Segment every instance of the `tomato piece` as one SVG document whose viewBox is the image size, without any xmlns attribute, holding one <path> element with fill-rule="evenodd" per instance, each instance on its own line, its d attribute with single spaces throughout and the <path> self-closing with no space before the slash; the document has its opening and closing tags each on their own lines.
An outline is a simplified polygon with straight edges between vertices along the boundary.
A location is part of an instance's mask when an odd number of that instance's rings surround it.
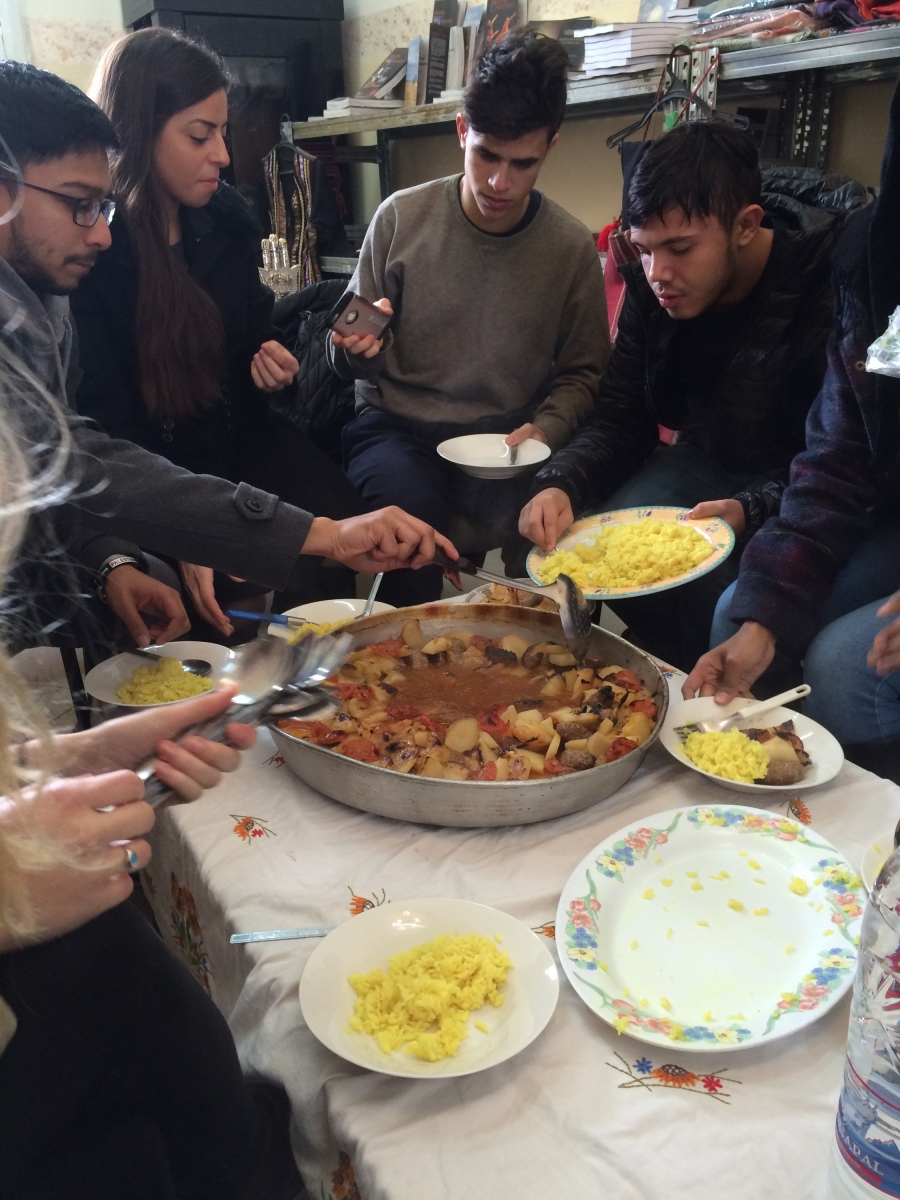
<svg viewBox="0 0 900 1200">
<path fill-rule="evenodd" d="M 609 763 L 623 757 L 637 747 L 638 743 L 629 738 L 621 737 L 616 737 L 607 750 L 605 757 L 605 762 Z"/>
<path fill-rule="evenodd" d="M 505 712 L 505 706 L 496 706 L 481 713 L 477 719 L 479 729 L 493 736 L 502 738 L 508 735 L 510 727 L 508 722 L 501 719 L 500 714 L 501 707 Z"/>
<path fill-rule="evenodd" d="M 643 689 L 643 685 L 631 671 L 625 670 L 621 670 L 612 679 L 605 682 L 611 682 L 617 686 L 632 692 L 636 692 Z"/>
<path fill-rule="evenodd" d="M 411 706 L 397 705 L 390 705 L 385 709 L 392 721 L 398 721 L 412 719 L 416 718 L 419 714 L 417 709 Z"/>
<path fill-rule="evenodd" d="M 365 685 L 361 685 L 356 688 L 355 694 L 355 698 L 361 701 L 370 701 L 374 699 L 374 690 L 369 686 Z"/>
<path fill-rule="evenodd" d="M 375 745 L 367 738 L 352 738 L 345 740 L 339 752 L 349 757 L 362 762 L 373 762 L 378 759 L 379 755 Z"/>
<path fill-rule="evenodd" d="M 491 639 L 476 634 L 470 636 L 470 644 L 476 647 L 476 649 L 483 651 L 487 645 L 495 644 Z"/>
<path fill-rule="evenodd" d="M 568 773 L 574 773 L 574 768 L 568 767 L 562 764 L 556 757 L 548 759 L 544 758 L 544 773 L 550 775 L 562 775 Z"/>
<path fill-rule="evenodd" d="M 651 700 L 638 700 L 633 702 L 630 706 L 633 711 L 644 713 L 651 719 L 655 718 L 657 714 L 657 707 Z"/>
<path fill-rule="evenodd" d="M 346 701 L 354 697 L 357 685 L 347 683 L 337 685 L 338 692 L 342 701 Z"/>
<path fill-rule="evenodd" d="M 321 745 L 334 745 L 342 741 L 342 735 L 332 730 L 323 721 L 305 721 L 294 719 L 285 724 L 289 727 L 285 730 L 290 733 L 305 732 L 308 740 L 314 744 Z"/>
<path fill-rule="evenodd" d="M 490 761 L 483 765 L 475 775 L 475 780 L 486 781 L 496 781 L 497 777 L 497 771 L 496 762 Z"/>
<path fill-rule="evenodd" d="M 434 733 L 443 741 L 447 732 L 447 725 L 437 721 L 423 714 L 418 717 L 419 723 L 425 728 Z"/>
<path fill-rule="evenodd" d="M 400 639 L 390 639 L 366 647 L 366 651 L 392 658 L 399 658 L 403 650 L 407 648 L 404 642 Z"/>
</svg>

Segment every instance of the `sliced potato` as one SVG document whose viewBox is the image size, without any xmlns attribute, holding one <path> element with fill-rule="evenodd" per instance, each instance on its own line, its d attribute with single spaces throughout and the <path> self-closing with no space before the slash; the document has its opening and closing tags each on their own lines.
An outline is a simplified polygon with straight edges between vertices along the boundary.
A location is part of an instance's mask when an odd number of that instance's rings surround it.
<svg viewBox="0 0 900 1200">
<path fill-rule="evenodd" d="M 496 760 L 496 780 L 501 782 L 503 781 L 507 781 L 509 777 L 509 764 L 506 758 L 501 757 Z"/>
<path fill-rule="evenodd" d="M 413 739 L 416 745 L 422 747 L 427 747 L 432 739 L 432 735 L 430 731 L 422 729 L 415 733 Z"/>
<path fill-rule="evenodd" d="M 465 780 L 469 778 L 469 774 L 465 766 L 455 763 L 446 763 L 443 768 L 443 777 L 446 779 L 461 780 Z"/>
<path fill-rule="evenodd" d="M 479 742 L 480 732 L 476 718 L 462 718 L 455 721 L 449 726 L 445 739 L 445 744 L 450 750 L 462 753 L 472 750 Z"/>
<path fill-rule="evenodd" d="M 485 739 L 487 735 L 483 735 L 479 740 L 479 750 L 483 764 L 492 761 L 496 761 L 499 757 L 499 748 L 495 743 L 490 746 Z"/>
<path fill-rule="evenodd" d="M 448 651 L 451 647 L 450 638 L 442 636 L 430 640 L 421 647 L 423 653 L 427 655 L 433 655 Z"/>
<path fill-rule="evenodd" d="M 499 750 L 499 745 L 490 734 L 484 731 L 480 731 L 479 741 L 487 745 L 491 750 Z"/>
<path fill-rule="evenodd" d="M 501 716 L 501 719 L 508 724 L 514 723 L 517 719 L 519 714 L 514 705 L 509 705 Z"/>
<path fill-rule="evenodd" d="M 523 639 L 515 635 L 506 635 L 501 640 L 500 644 L 501 648 L 512 652 L 516 654 L 517 660 L 521 663 L 525 651 L 529 649 L 529 644 Z"/>
<path fill-rule="evenodd" d="M 422 649 L 426 642 L 426 638 L 422 631 L 418 620 L 412 620 L 403 624 L 401 631 L 401 638 L 404 643 L 412 649 Z"/>
<path fill-rule="evenodd" d="M 523 758 L 528 765 L 530 771 L 536 774 L 543 774 L 544 770 L 544 755 L 522 748 L 516 752 L 517 756 Z"/>
<path fill-rule="evenodd" d="M 566 686 L 564 677 L 560 675 L 554 675 L 544 686 L 541 690 L 541 695 L 551 698 L 564 695 L 566 691 Z"/>
<path fill-rule="evenodd" d="M 617 674 L 624 669 L 620 666 L 615 665 L 600 669 L 597 672 L 598 677 L 605 680 Z"/>
<path fill-rule="evenodd" d="M 567 740 L 565 744 L 565 749 L 570 750 L 581 750 L 588 749 L 588 743 L 589 739 L 583 738 Z"/>
<path fill-rule="evenodd" d="M 549 655 L 549 661 L 552 665 L 560 667 L 572 667 L 576 666 L 576 660 L 571 652 L 567 651 L 563 653 Z"/>
<path fill-rule="evenodd" d="M 605 717 L 598 727 L 597 732 L 604 735 L 610 734 L 614 727 L 614 723 L 612 719 Z"/>
<path fill-rule="evenodd" d="M 428 758 L 419 774 L 429 777 L 436 778 L 444 778 L 444 767 L 437 758 Z"/>
<path fill-rule="evenodd" d="M 604 762 L 606 753 L 614 739 L 611 735 L 601 733 L 598 731 L 589 737 L 584 748 L 600 762 Z"/>
<path fill-rule="evenodd" d="M 560 738 L 558 733 L 554 733 L 553 738 L 550 743 L 544 758 L 554 758 L 558 753 L 560 746 Z"/>
<path fill-rule="evenodd" d="M 622 728 L 621 736 L 634 740 L 640 745 L 649 738 L 653 730 L 653 724 L 645 713 L 637 712 L 628 717 Z"/>
</svg>

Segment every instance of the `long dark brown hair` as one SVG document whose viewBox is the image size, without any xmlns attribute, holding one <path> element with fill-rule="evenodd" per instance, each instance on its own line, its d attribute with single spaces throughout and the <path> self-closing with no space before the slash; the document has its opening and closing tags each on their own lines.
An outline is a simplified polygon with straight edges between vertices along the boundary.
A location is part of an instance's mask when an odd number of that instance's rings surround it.
<svg viewBox="0 0 900 1200">
<path fill-rule="evenodd" d="M 93 81 L 92 94 L 114 126 L 122 147 L 112 166 L 113 192 L 123 213 L 134 250 L 138 274 L 137 321 L 138 367 L 145 407 L 156 419 L 185 419 L 198 414 L 220 398 L 225 351 L 223 318 L 213 300 L 193 279 L 170 250 L 162 187 L 155 173 L 153 158 L 157 137 L 170 118 L 230 85 L 223 61 L 207 47 L 166 29 L 156 28 L 133 32 L 115 41 L 102 58 Z"/>
</svg>

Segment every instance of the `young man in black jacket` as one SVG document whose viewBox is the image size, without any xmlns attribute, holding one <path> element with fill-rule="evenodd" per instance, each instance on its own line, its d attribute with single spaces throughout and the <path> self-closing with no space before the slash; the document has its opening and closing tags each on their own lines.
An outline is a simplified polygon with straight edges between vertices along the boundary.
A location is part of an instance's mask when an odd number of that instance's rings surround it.
<svg viewBox="0 0 900 1200">
<path fill-rule="evenodd" d="M 765 519 L 767 496 L 783 486 L 791 458 L 803 446 L 805 416 L 822 383 L 831 310 L 830 268 L 836 225 L 798 233 L 775 230 L 765 225 L 757 153 L 747 134 L 709 120 L 678 127 L 649 148 L 635 170 L 628 194 L 629 235 L 641 259 L 620 268 L 628 283 L 616 344 L 592 417 L 536 477 L 532 498 L 521 514 L 520 532 L 549 549 L 579 511 L 657 505 L 694 506 L 729 495 L 735 498 L 715 507 L 742 538 Z M 716 599 L 737 574 L 737 555 L 731 561 L 688 587 L 615 605 L 637 641 L 687 670 L 706 647 Z M 673 444 L 660 445 L 660 426 L 676 432 Z"/>
</svg>

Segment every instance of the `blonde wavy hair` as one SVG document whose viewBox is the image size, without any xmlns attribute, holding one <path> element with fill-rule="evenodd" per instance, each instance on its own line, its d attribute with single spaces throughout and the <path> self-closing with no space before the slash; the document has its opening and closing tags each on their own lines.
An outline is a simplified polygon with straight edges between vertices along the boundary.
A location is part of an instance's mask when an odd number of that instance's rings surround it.
<svg viewBox="0 0 900 1200">
<path fill-rule="evenodd" d="M 0 595 L 4 595 L 13 568 L 25 538 L 28 523 L 39 510 L 59 505 L 72 490 L 68 475 L 72 440 L 64 406 L 0 337 Z M 52 768 L 53 754 L 47 721 L 10 661 L 6 648 L 7 634 L 0 611 L 0 795 L 13 803 L 20 801 L 22 787 L 37 782 Z M 29 835 L 0 836 L 0 923 L 16 936 L 27 937 L 35 931 L 37 923 L 17 869 L 35 867 L 59 861 L 60 849 Z M 25 766 L 17 755 L 17 745 L 29 739 L 37 739 L 41 746 L 38 768 Z M 40 430 L 40 445 L 35 445 L 34 430 Z"/>
</svg>

